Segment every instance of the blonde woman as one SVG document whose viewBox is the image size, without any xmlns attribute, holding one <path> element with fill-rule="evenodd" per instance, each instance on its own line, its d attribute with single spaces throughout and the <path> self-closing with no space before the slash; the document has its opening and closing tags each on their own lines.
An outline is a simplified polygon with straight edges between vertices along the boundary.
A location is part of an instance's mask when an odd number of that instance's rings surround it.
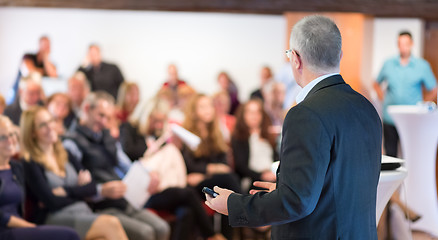
<svg viewBox="0 0 438 240">
<path fill-rule="evenodd" d="M 133 112 L 139 101 L 139 88 L 137 84 L 133 82 L 123 82 L 119 88 L 117 97 L 116 108 L 116 112 L 115 114 L 118 121 L 122 122 L 122 123 L 127 121 L 131 113 Z"/>
<path fill-rule="evenodd" d="M 40 107 L 36 107 L 24 112 L 20 123 L 23 155 L 25 160 L 24 168 L 27 177 L 26 182 L 30 190 L 32 197 L 37 201 L 34 208 L 36 208 L 35 217 L 35 222 L 57 225 L 69 226 L 73 228 L 78 232 L 82 239 L 107 239 L 109 240 L 128 239 L 118 219 L 111 216 L 94 214 L 83 199 L 92 197 L 97 195 L 97 190 L 96 186 L 92 181 L 88 171 L 81 170 L 80 164 L 70 157 L 63 147 L 55 129 L 56 126 L 53 118 L 46 108 Z"/>
<path fill-rule="evenodd" d="M 213 226 L 201 204 L 202 200 L 194 191 L 193 189 L 186 186 L 186 167 L 180 151 L 171 143 L 161 143 L 161 139 L 169 135 L 165 129 L 167 124 L 170 105 L 166 100 L 154 98 L 136 110 L 129 122 L 123 124 L 121 130 L 121 135 L 120 139 L 124 150 L 132 159 L 140 159 L 145 166 L 158 176 L 158 185 L 157 190 L 146 203 L 146 207 L 158 210 L 164 210 L 173 213 L 176 217 L 172 239 L 179 240 L 186 240 L 193 239 L 193 234 L 191 231 L 194 227 L 198 227 L 202 236 L 206 239 L 211 240 L 225 240 L 223 236 L 214 232 Z"/>
</svg>

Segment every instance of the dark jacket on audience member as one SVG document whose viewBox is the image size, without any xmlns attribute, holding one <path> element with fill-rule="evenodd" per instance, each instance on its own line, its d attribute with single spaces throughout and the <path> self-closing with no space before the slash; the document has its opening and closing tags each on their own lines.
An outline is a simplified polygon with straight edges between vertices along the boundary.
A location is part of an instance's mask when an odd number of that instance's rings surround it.
<svg viewBox="0 0 438 240">
<path fill-rule="evenodd" d="M 107 63 L 105 62 L 101 62 L 100 66 L 95 68 L 91 66 L 85 68 L 81 66 L 78 70 L 83 72 L 86 76 L 90 83 L 91 89 L 93 91 L 101 90 L 105 91 L 110 94 L 117 100 L 117 96 L 119 87 L 124 80 L 123 76 L 119 68 L 114 64 Z"/>
<path fill-rule="evenodd" d="M 23 161 L 24 168 L 26 176 L 26 183 L 29 190 L 29 196 L 33 203 L 32 209 L 34 210 L 31 220 L 37 223 L 44 223 L 48 213 L 51 212 L 55 212 L 78 201 L 82 201 L 86 198 L 95 196 L 97 193 L 96 183 L 92 182 L 82 186 L 71 186 L 73 187 L 63 186 L 63 187 L 67 194 L 66 197 L 57 196 L 53 194 L 48 182 L 45 172 L 45 168 L 41 165 L 31 160 L 32 161 Z M 69 161 L 75 169 L 77 171 L 83 169 L 79 162 L 75 160 L 73 156 L 69 154 Z"/>
<path fill-rule="evenodd" d="M 147 150 L 147 146 L 145 141 L 145 137 L 140 134 L 137 129 L 132 126 L 129 122 L 126 122 L 121 125 L 120 130 L 120 135 L 119 139 L 122 146 L 123 150 L 132 161 L 137 160 L 143 156 L 145 151 Z"/>
<path fill-rule="evenodd" d="M 256 181 L 261 180 L 262 173 L 255 172 L 249 168 L 249 156 L 250 148 L 248 140 L 240 140 L 233 137 L 231 140 L 231 144 L 233 155 L 234 163 L 234 167 L 236 172 L 240 178 L 249 177 L 252 181 Z M 278 160 L 278 155 L 274 148 L 273 151 L 272 161 Z"/>
<path fill-rule="evenodd" d="M 207 156 L 195 157 L 194 153 L 186 146 L 184 146 L 182 150 L 182 154 L 186 164 L 187 169 L 187 173 L 201 173 L 206 174 L 206 169 L 208 164 L 211 163 L 220 163 L 228 165 L 226 155 L 227 154 L 223 152 L 219 153 L 213 153 L 209 156 Z"/>
<path fill-rule="evenodd" d="M 13 176 L 14 179 L 18 186 L 19 186 L 22 193 L 22 202 L 17 212 L 22 216 L 23 216 L 24 212 L 24 208 L 26 196 L 25 191 L 25 177 L 23 167 L 21 161 L 17 160 L 11 160 L 10 163 L 11 169 Z M 0 208 L 0 228 L 6 226 L 7 222 L 9 219 L 4 214 Z M 0 195 L 1 197 L 4 187 L 4 185 L 2 179 L 0 179 Z"/>
<path fill-rule="evenodd" d="M 12 103 L 5 108 L 3 115 L 4 115 L 10 118 L 10 119 L 14 124 L 18 126 L 19 125 L 22 112 L 21 106 L 20 106 L 18 97 Z"/>
<path fill-rule="evenodd" d="M 75 129 L 66 135 L 66 139 L 72 140 L 77 146 L 83 155 L 81 160 L 80 160 L 83 166 L 90 171 L 93 179 L 97 183 L 103 183 L 116 180 L 121 180 L 113 168 L 118 165 L 116 141 L 110 134 L 108 130 L 102 131 L 102 136 L 97 136 L 88 128 L 78 124 Z M 128 205 L 126 199 L 120 198 L 122 199 L 104 199 L 101 201 L 93 203 L 93 209 L 104 209 L 112 207 L 125 210 Z"/>
</svg>

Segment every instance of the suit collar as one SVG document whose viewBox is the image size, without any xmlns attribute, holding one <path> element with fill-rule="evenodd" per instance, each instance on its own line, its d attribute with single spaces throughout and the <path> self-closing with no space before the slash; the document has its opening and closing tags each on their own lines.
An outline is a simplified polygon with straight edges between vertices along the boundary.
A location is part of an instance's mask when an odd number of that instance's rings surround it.
<svg viewBox="0 0 438 240">
<path fill-rule="evenodd" d="M 345 83 L 341 75 L 337 74 L 332 76 L 331 76 L 321 81 L 313 87 L 307 95 L 304 100 L 318 91 L 327 87 L 328 87 L 340 84 L 345 84 Z"/>
</svg>

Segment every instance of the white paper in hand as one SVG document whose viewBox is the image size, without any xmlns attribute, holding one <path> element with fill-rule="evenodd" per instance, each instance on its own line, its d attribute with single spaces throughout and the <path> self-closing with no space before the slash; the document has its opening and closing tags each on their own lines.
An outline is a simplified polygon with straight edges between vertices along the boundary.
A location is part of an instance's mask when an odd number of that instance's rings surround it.
<svg viewBox="0 0 438 240">
<path fill-rule="evenodd" d="M 150 179 L 149 173 L 143 165 L 138 162 L 134 162 L 130 168 L 128 172 L 123 179 L 123 182 L 126 184 L 127 188 L 124 198 L 134 207 L 137 209 L 142 209 L 150 196 L 149 192 L 147 190 L 149 185 Z"/>
<path fill-rule="evenodd" d="M 170 124 L 170 125 L 172 132 L 182 140 L 191 150 L 195 151 L 200 143 L 201 142 L 201 138 L 182 127 L 174 123 Z"/>
</svg>

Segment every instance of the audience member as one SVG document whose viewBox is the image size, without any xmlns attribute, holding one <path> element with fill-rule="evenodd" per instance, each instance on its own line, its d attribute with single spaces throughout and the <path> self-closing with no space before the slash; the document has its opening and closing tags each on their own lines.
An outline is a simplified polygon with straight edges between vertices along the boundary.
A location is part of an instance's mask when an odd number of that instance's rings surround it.
<svg viewBox="0 0 438 240">
<path fill-rule="evenodd" d="M 435 101 L 437 95 L 436 80 L 428 62 L 421 58 L 412 56 L 413 41 L 412 36 L 409 32 L 401 32 L 398 37 L 398 41 L 399 55 L 388 59 L 384 64 L 374 84 L 374 88 L 380 100 L 383 101 L 383 120 L 384 146 L 386 155 L 396 157 L 398 152 L 398 148 L 399 136 L 397 130 L 391 117 L 387 110 L 388 105 L 414 105 L 420 101 Z M 384 82 L 388 83 L 385 94 L 380 85 Z M 423 89 L 427 91 L 424 99 L 423 95 Z"/>
<path fill-rule="evenodd" d="M 232 133 L 236 122 L 236 118 L 232 115 L 229 114 L 230 103 L 230 99 L 228 93 L 224 91 L 222 91 L 213 95 L 212 99 L 216 114 L 217 117 L 219 121 L 219 127 L 226 143 L 230 143 Z"/>
<path fill-rule="evenodd" d="M 41 85 L 41 77 L 38 73 L 34 73 L 22 78 L 19 84 L 19 92 L 18 97 L 12 104 L 7 106 L 4 112 L 4 115 L 8 116 L 12 121 L 15 125 L 19 125 L 21 115 L 22 111 L 26 110 L 30 107 L 37 105 L 42 103 L 43 97 L 43 91 Z"/>
<path fill-rule="evenodd" d="M 218 76 L 218 82 L 221 88 L 221 91 L 224 91 L 228 93 L 230 100 L 230 105 L 229 114 L 233 115 L 237 109 L 240 103 L 238 93 L 238 89 L 235 83 L 234 83 L 226 72 L 220 72 Z"/>
<path fill-rule="evenodd" d="M 273 80 L 272 72 L 270 68 L 268 66 L 264 66 L 261 70 L 260 77 L 261 82 L 260 83 L 260 88 L 252 92 L 250 96 L 250 99 L 257 98 L 261 99 L 263 102 L 265 99 L 265 97 L 267 89 L 269 89 L 269 85 L 272 84 Z"/>
<path fill-rule="evenodd" d="M 122 124 L 121 127 L 120 142 L 124 151 L 131 160 L 137 160 L 143 157 L 147 149 L 147 139 L 152 138 L 154 141 L 164 134 L 165 126 L 168 120 L 168 114 L 171 109 L 170 103 L 166 99 L 154 98 L 136 108 L 130 117 L 128 122 Z"/>
<path fill-rule="evenodd" d="M 218 120 L 216 116 L 211 98 L 201 94 L 197 94 L 191 100 L 187 106 L 186 111 L 186 116 L 183 127 L 201 138 L 201 142 L 197 148 L 193 150 L 185 145 L 182 150 L 188 173 L 187 178 L 188 185 L 195 188 L 197 193 L 200 194 L 203 187 L 226 186 L 240 193 L 240 185 L 237 177 L 233 172 L 227 162 L 227 157 L 228 147 L 224 140 L 220 130 Z M 222 217 L 222 233 L 229 239 L 231 238 L 232 230 L 229 226 L 226 217 Z"/>
<path fill-rule="evenodd" d="M 0 94 L 0 115 L 2 115 L 6 107 L 6 103 L 4 98 L 3 95 Z"/>
<path fill-rule="evenodd" d="M 24 206 L 25 199 L 23 199 L 25 189 L 25 176 L 21 161 L 13 160 L 16 150 L 17 140 L 14 127 L 11 121 L 5 116 L 0 116 L 0 239 L 16 239 L 39 240 L 54 239 L 77 240 L 81 239 L 73 229 L 67 227 L 53 226 L 37 226 L 36 224 L 29 222 L 22 218 L 25 209 Z"/>
<path fill-rule="evenodd" d="M 99 45 L 93 44 L 89 46 L 88 53 L 83 63 L 78 70 L 84 72 L 87 78 L 90 83 L 92 91 L 102 90 L 108 93 L 114 97 L 112 98 L 117 98 L 117 93 L 120 86 L 124 80 L 124 78 L 119 68 L 114 64 L 109 63 L 102 61 L 102 58 Z"/>
<path fill-rule="evenodd" d="M 94 180 L 99 184 L 110 182 L 114 183 L 113 188 L 114 192 L 124 194 L 126 187 L 120 180 L 126 173 L 130 166 L 131 162 L 129 158 L 123 151 L 119 142 L 111 136 L 106 126 L 114 113 L 114 98 L 106 92 L 100 91 L 89 94 L 82 105 L 80 122 L 67 137 L 64 141 L 65 146 L 90 172 Z M 155 239 L 159 240 L 168 239 L 170 233 L 170 229 L 167 223 L 153 213 L 147 210 L 138 210 L 122 198 L 117 199 L 107 199 L 94 203 L 94 208 L 100 213 L 113 215 L 118 217 L 130 239 Z"/>
<path fill-rule="evenodd" d="M 267 94 L 270 96 L 266 99 L 265 104 L 265 109 L 271 120 L 273 126 L 281 127 L 283 123 L 286 113 L 284 109 L 283 110 L 283 105 L 285 97 L 285 88 L 284 84 L 279 82 L 274 82 L 276 83 L 272 83 Z"/>
<path fill-rule="evenodd" d="M 168 67 L 167 72 L 168 72 L 168 76 L 166 80 L 163 84 L 162 88 L 171 90 L 170 91 L 172 100 L 172 105 L 178 105 L 178 95 L 177 97 L 179 87 L 182 86 L 186 85 L 186 82 L 180 79 L 178 75 L 178 71 L 176 65 L 172 64 L 171 63 Z"/>
<path fill-rule="evenodd" d="M 54 64 L 51 62 L 50 57 L 51 48 L 50 45 L 50 39 L 46 36 L 42 36 L 39 40 L 39 51 L 35 54 L 31 54 L 29 53 L 24 55 L 14 84 L 12 90 L 11 94 L 8 99 L 8 104 L 10 104 L 16 99 L 20 81 L 23 77 L 27 77 L 30 73 L 34 72 L 38 72 L 43 76 L 53 77 L 57 77 L 57 70 Z"/>
<path fill-rule="evenodd" d="M 48 98 L 46 104 L 48 110 L 53 118 L 57 134 L 62 137 L 68 128 L 69 129 L 73 122 L 77 121 L 76 116 L 72 109 L 72 104 L 70 99 L 67 94 L 63 93 L 55 93 Z"/>
<path fill-rule="evenodd" d="M 90 91 L 90 86 L 88 81 L 84 73 L 79 71 L 78 70 L 68 81 L 68 85 L 67 94 L 70 98 L 72 103 L 72 108 L 77 118 L 79 118 L 81 105 L 83 101 Z"/>
<path fill-rule="evenodd" d="M 121 140 L 124 151 L 133 159 L 140 159 L 143 164 L 149 169 L 157 174 L 159 182 L 157 192 L 151 196 L 146 205 L 147 208 L 169 211 L 175 215 L 177 219 L 174 225 L 174 230 L 172 234 L 172 239 L 192 239 L 194 234 L 190 231 L 195 227 L 198 226 L 203 237 L 207 239 L 225 239 L 222 235 L 215 233 L 212 225 L 201 204 L 201 199 L 197 193 L 191 188 L 186 188 L 187 180 L 187 172 L 184 160 L 179 150 L 174 144 L 164 141 L 169 137 L 167 125 L 167 116 L 170 110 L 170 104 L 165 100 L 156 98 L 149 101 L 145 108 L 140 108 L 130 117 L 130 121 L 122 124 L 121 133 Z"/>
<path fill-rule="evenodd" d="M 231 143 L 236 172 L 244 182 L 243 181 L 244 188 L 248 190 L 254 181 L 260 181 L 275 182 L 276 178 L 275 174 L 271 170 L 272 164 L 277 158 L 275 143 L 275 139 L 269 131 L 271 120 L 263 108 L 263 104 L 260 99 L 253 99 L 240 106 L 236 115 L 237 119 L 237 123 L 233 134 Z"/>
<path fill-rule="evenodd" d="M 139 89 L 137 84 L 133 82 L 123 82 L 120 86 L 117 97 L 116 110 L 116 119 L 121 123 L 126 122 L 130 114 L 133 112 L 139 101 Z"/>
<path fill-rule="evenodd" d="M 94 239 L 99 238 L 119 240 L 120 239 L 128 239 L 118 219 L 112 216 L 94 214 L 84 201 L 84 199 L 92 197 L 97 193 L 96 185 L 91 181 L 90 172 L 82 170 L 77 161 L 68 156 L 58 136 L 54 119 L 46 108 L 42 107 L 35 107 L 23 112 L 21 123 L 20 122 L 23 154 L 25 160 L 24 169 L 27 177 L 26 183 L 30 190 L 31 194 L 31 198 L 35 200 L 33 208 L 37 210 L 33 217 L 37 223 L 42 223 L 72 227 L 78 232 L 82 239 Z M 108 186 L 103 186 L 103 188 L 108 188 Z"/>
</svg>

